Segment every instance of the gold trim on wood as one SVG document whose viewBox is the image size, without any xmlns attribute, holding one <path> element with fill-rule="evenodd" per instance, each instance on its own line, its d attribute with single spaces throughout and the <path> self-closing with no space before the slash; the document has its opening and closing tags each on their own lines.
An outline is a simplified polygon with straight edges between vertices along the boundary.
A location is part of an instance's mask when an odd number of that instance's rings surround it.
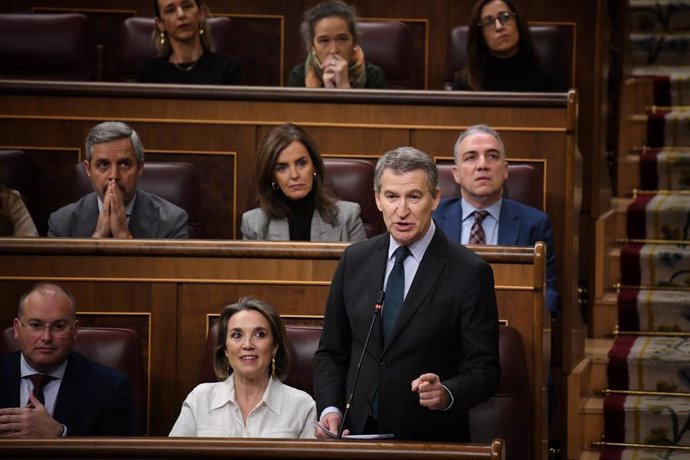
<svg viewBox="0 0 690 460">
<path fill-rule="evenodd" d="M 257 285 L 282 285 L 309 286 L 329 286 L 331 281 L 307 281 L 285 280 L 265 280 L 249 279 L 245 280 L 241 279 L 232 280 L 228 279 L 206 279 L 184 278 L 137 278 L 115 277 L 64 277 L 28 276 L 0 276 L 0 280 L 25 281 L 39 281 L 49 280 L 60 281 L 91 282 L 101 282 L 116 283 L 120 282 L 141 283 L 175 283 L 198 284 L 211 284 L 234 285 L 238 284 Z"/>
<path fill-rule="evenodd" d="M 470 125 L 412 125 L 402 124 L 398 125 L 384 124 L 339 123 L 333 122 L 317 122 L 297 120 L 292 121 L 300 126 L 317 127 L 375 129 L 445 131 L 462 131 L 467 129 Z M 208 125 L 233 126 L 277 126 L 285 123 L 283 121 L 249 120 L 251 121 L 209 119 L 205 120 L 183 119 L 139 118 L 119 116 L 117 120 L 129 123 L 148 123 L 171 124 Z M 99 122 L 101 118 L 81 116 L 38 115 L 26 115 L 0 114 L 0 119 L 19 120 L 75 121 Z M 569 130 L 564 127 L 534 127 L 494 126 L 493 128 L 501 132 L 565 133 Z"/>
<path fill-rule="evenodd" d="M 659 392 L 653 391 L 631 390 L 627 390 L 603 389 L 598 392 L 604 395 L 617 394 L 629 395 L 648 396 L 661 396 L 690 398 L 690 393 L 676 392 Z"/>
<path fill-rule="evenodd" d="M 613 447 L 625 447 L 638 448 L 658 450 L 677 450 L 690 451 L 690 446 L 684 446 L 674 445 L 670 446 L 647 444 L 623 443 L 616 443 L 601 441 L 602 442 L 596 441 L 592 442 L 592 446 L 600 448 L 608 446 Z"/>
<path fill-rule="evenodd" d="M 74 13 L 92 13 L 115 14 L 131 14 L 134 16 L 138 16 L 138 11 L 134 10 L 105 8 L 106 9 L 92 8 L 79 8 L 73 7 L 69 8 L 63 7 L 47 7 L 35 6 L 31 8 L 31 13 L 42 12 L 59 12 L 63 13 L 67 12 Z"/>
</svg>

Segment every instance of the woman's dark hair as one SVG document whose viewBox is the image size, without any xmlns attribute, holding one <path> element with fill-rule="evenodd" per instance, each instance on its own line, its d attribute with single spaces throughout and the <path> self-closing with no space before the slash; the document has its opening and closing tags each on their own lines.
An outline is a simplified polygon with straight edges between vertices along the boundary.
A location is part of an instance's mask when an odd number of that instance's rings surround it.
<svg viewBox="0 0 690 460">
<path fill-rule="evenodd" d="M 461 78 L 466 79 L 467 85 L 474 90 L 482 90 L 486 71 L 487 59 L 491 52 L 485 41 L 480 24 L 481 20 L 481 13 L 484 6 L 497 0 L 479 0 L 474 6 L 469 19 L 466 58 L 466 68 Z M 516 8 L 513 0 L 499 0 L 507 5 L 510 11 L 516 13 L 514 17 L 518 28 L 519 36 L 519 54 L 524 57 L 529 65 L 540 66 L 534 50 L 530 30 L 524 18 Z"/>
<path fill-rule="evenodd" d="M 200 0 L 194 0 L 194 1 L 198 8 L 206 14 L 205 18 L 201 26 L 204 32 L 200 37 L 201 44 L 204 51 L 213 51 L 211 36 L 211 27 L 208 20 L 210 16 L 210 13 L 206 5 Z M 158 51 L 158 55 L 162 57 L 170 56 L 172 53 L 172 48 L 166 31 L 166 38 L 164 44 L 162 44 L 159 35 L 160 33 L 157 27 L 155 27 L 152 36 L 152 40 L 155 46 Z M 161 19 L 161 14 L 159 0 L 153 0 L 154 17 Z"/>
<path fill-rule="evenodd" d="M 291 212 L 285 201 L 282 190 L 275 190 L 272 185 L 274 181 L 274 169 L 278 155 L 293 142 L 299 142 L 306 148 L 314 166 L 316 175 L 313 179 L 312 192 L 314 199 L 314 205 L 324 220 L 334 225 L 336 224 L 337 210 L 335 203 L 338 199 L 324 186 L 324 165 L 315 143 L 309 135 L 301 128 L 291 123 L 286 123 L 275 128 L 263 139 L 259 149 L 256 167 L 256 176 L 258 181 L 259 203 L 262 210 L 272 218 L 288 218 Z"/>
<path fill-rule="evenodd" d="M 14 223 L 11 218 L 9 211 L 13 204 L 16 198 L 2 180 L 0 180 L 0 236 L 12 236 L 14 233 Z"/>
<path fill-rule="evenodd" d="M 285 326 L 278 313 L 268 303 L 249 297 L 241 297 L 237 303 L 225 306 L 220 313 L 219 328 L 213 359 L 214 372 L 219 380 L 226 380 L 231 373 L 228 360 L 225 354 L 229 320 L 235 314 L 241 311 L 255 311 L 261 314 L 269 324 L 274 345 L 278 345 L 275 357 L 275 376 L 282 381 L 287 377 L 290 367 L 290 357 Z M 269 378 L 272 371 L 270 365 L 268 371 Z"/>
<path fill-rule="evenodd" d="M 357 23 L 357 15 L 354 8 L 339 0 L 329 0 L 319 3 L 304 13 L 304 19 L 301 27 L 307 50 L 309 53 L 315 36 L 315 24 L 323 18 L 336 16 L 341 18 L 347 22 L 349 31 L 352 36 L 355 45 L 359 43 L 359 37 Z"/>
</svg>

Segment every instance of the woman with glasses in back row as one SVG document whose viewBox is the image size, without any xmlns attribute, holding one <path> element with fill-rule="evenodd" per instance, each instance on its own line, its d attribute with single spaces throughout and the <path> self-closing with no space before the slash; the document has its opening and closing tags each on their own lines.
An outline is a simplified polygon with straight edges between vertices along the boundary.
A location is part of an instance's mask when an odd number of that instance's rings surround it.
<svg viewBox="0 0 690 460">
<path fill-rule="evenodd" d="M 466 68 L 456 74 L 453 85 L 453 90 L 540 92 L 553 92 L 566 91 L 567 87 L 554 73 L 541 67 L 538 58 L 535 53 L 529 28 L 524 18 L 518 13 L 512 0 L 478 0 L 473 9 L 469 21 L 466 57 Z"/>
</svg>

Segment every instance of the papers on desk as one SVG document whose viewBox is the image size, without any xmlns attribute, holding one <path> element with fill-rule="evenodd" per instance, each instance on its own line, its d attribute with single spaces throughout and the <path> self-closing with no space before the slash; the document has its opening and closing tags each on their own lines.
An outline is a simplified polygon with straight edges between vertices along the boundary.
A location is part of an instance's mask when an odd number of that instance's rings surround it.
<svg viewBox="0 0 690 460">
<path fill-rule="evenodd" d="M 385 439 L 389 439 L 394 437 L 394 433 L 382 433 L 380 434 L 372 434 L 350 435 L 343 435 L 341 439 L 352 440 L 368 440 Z M 331 438 L 336 439 L 338 438 L 337 433 L 328 429 L 317 421 L 318 422 L 314 422 L 325 434 Z"/>
</svg>

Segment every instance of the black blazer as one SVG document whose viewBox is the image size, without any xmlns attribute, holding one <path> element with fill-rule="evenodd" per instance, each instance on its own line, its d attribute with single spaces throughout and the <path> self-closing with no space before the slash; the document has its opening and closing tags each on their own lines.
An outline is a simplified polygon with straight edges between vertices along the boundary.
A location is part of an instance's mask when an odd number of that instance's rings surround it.
<svg viewBox="0 0 690 460">
<path fill-rule="evenodd" d="M 377 394 L 378 405 L 377 418 L 381 432 L 393 432 L 397 439 L 466 442 L 470 440 L 468 409 L 493 395 L 497 389 L 500 372 L 498 354 L 498 319 L 492 270 L 484 260 L 464 247 L 450 241 L 438 227 L 419 267 L 391 334 L 389 344 L 384 346 L 378 318 L 362 367 L 357 389 L 346 424 L 353 434 L 361 433 L 370 412 L 372 398 Z M 389 234 L 384 234 L 349 246 L 343 253 L 332 281 L 326 308 L 323 331 L 314 364 L 315 396 L 319 412 L 329 405 L 344 409 L 346 396 L 351 392 L 355 370 L 374 311 L 373 306 L 378 292 L 382 289 L 389 246 Z M 452 408 L 446 411 L 432 411 L 419 405 L 418 394 L 411 391 L 411 381 L 427 372 L 436 373 L 455 398 Z"/>
<path fill-rule="evenodd" d="M 138 434 L 138 420 L 132 397 L 131 383 L 128 377 L 115 369 L 102 365 L 90 360 L 78 353 L 71 352 L 64 376 L 59 389 L 53 419 L 67 426 L 67 436 L 133 436 Z M 19 397 L 20 371 L 20 351 L 5 355 L 0 360 L 0 408 L 20 407 Z"/>
</svg>

